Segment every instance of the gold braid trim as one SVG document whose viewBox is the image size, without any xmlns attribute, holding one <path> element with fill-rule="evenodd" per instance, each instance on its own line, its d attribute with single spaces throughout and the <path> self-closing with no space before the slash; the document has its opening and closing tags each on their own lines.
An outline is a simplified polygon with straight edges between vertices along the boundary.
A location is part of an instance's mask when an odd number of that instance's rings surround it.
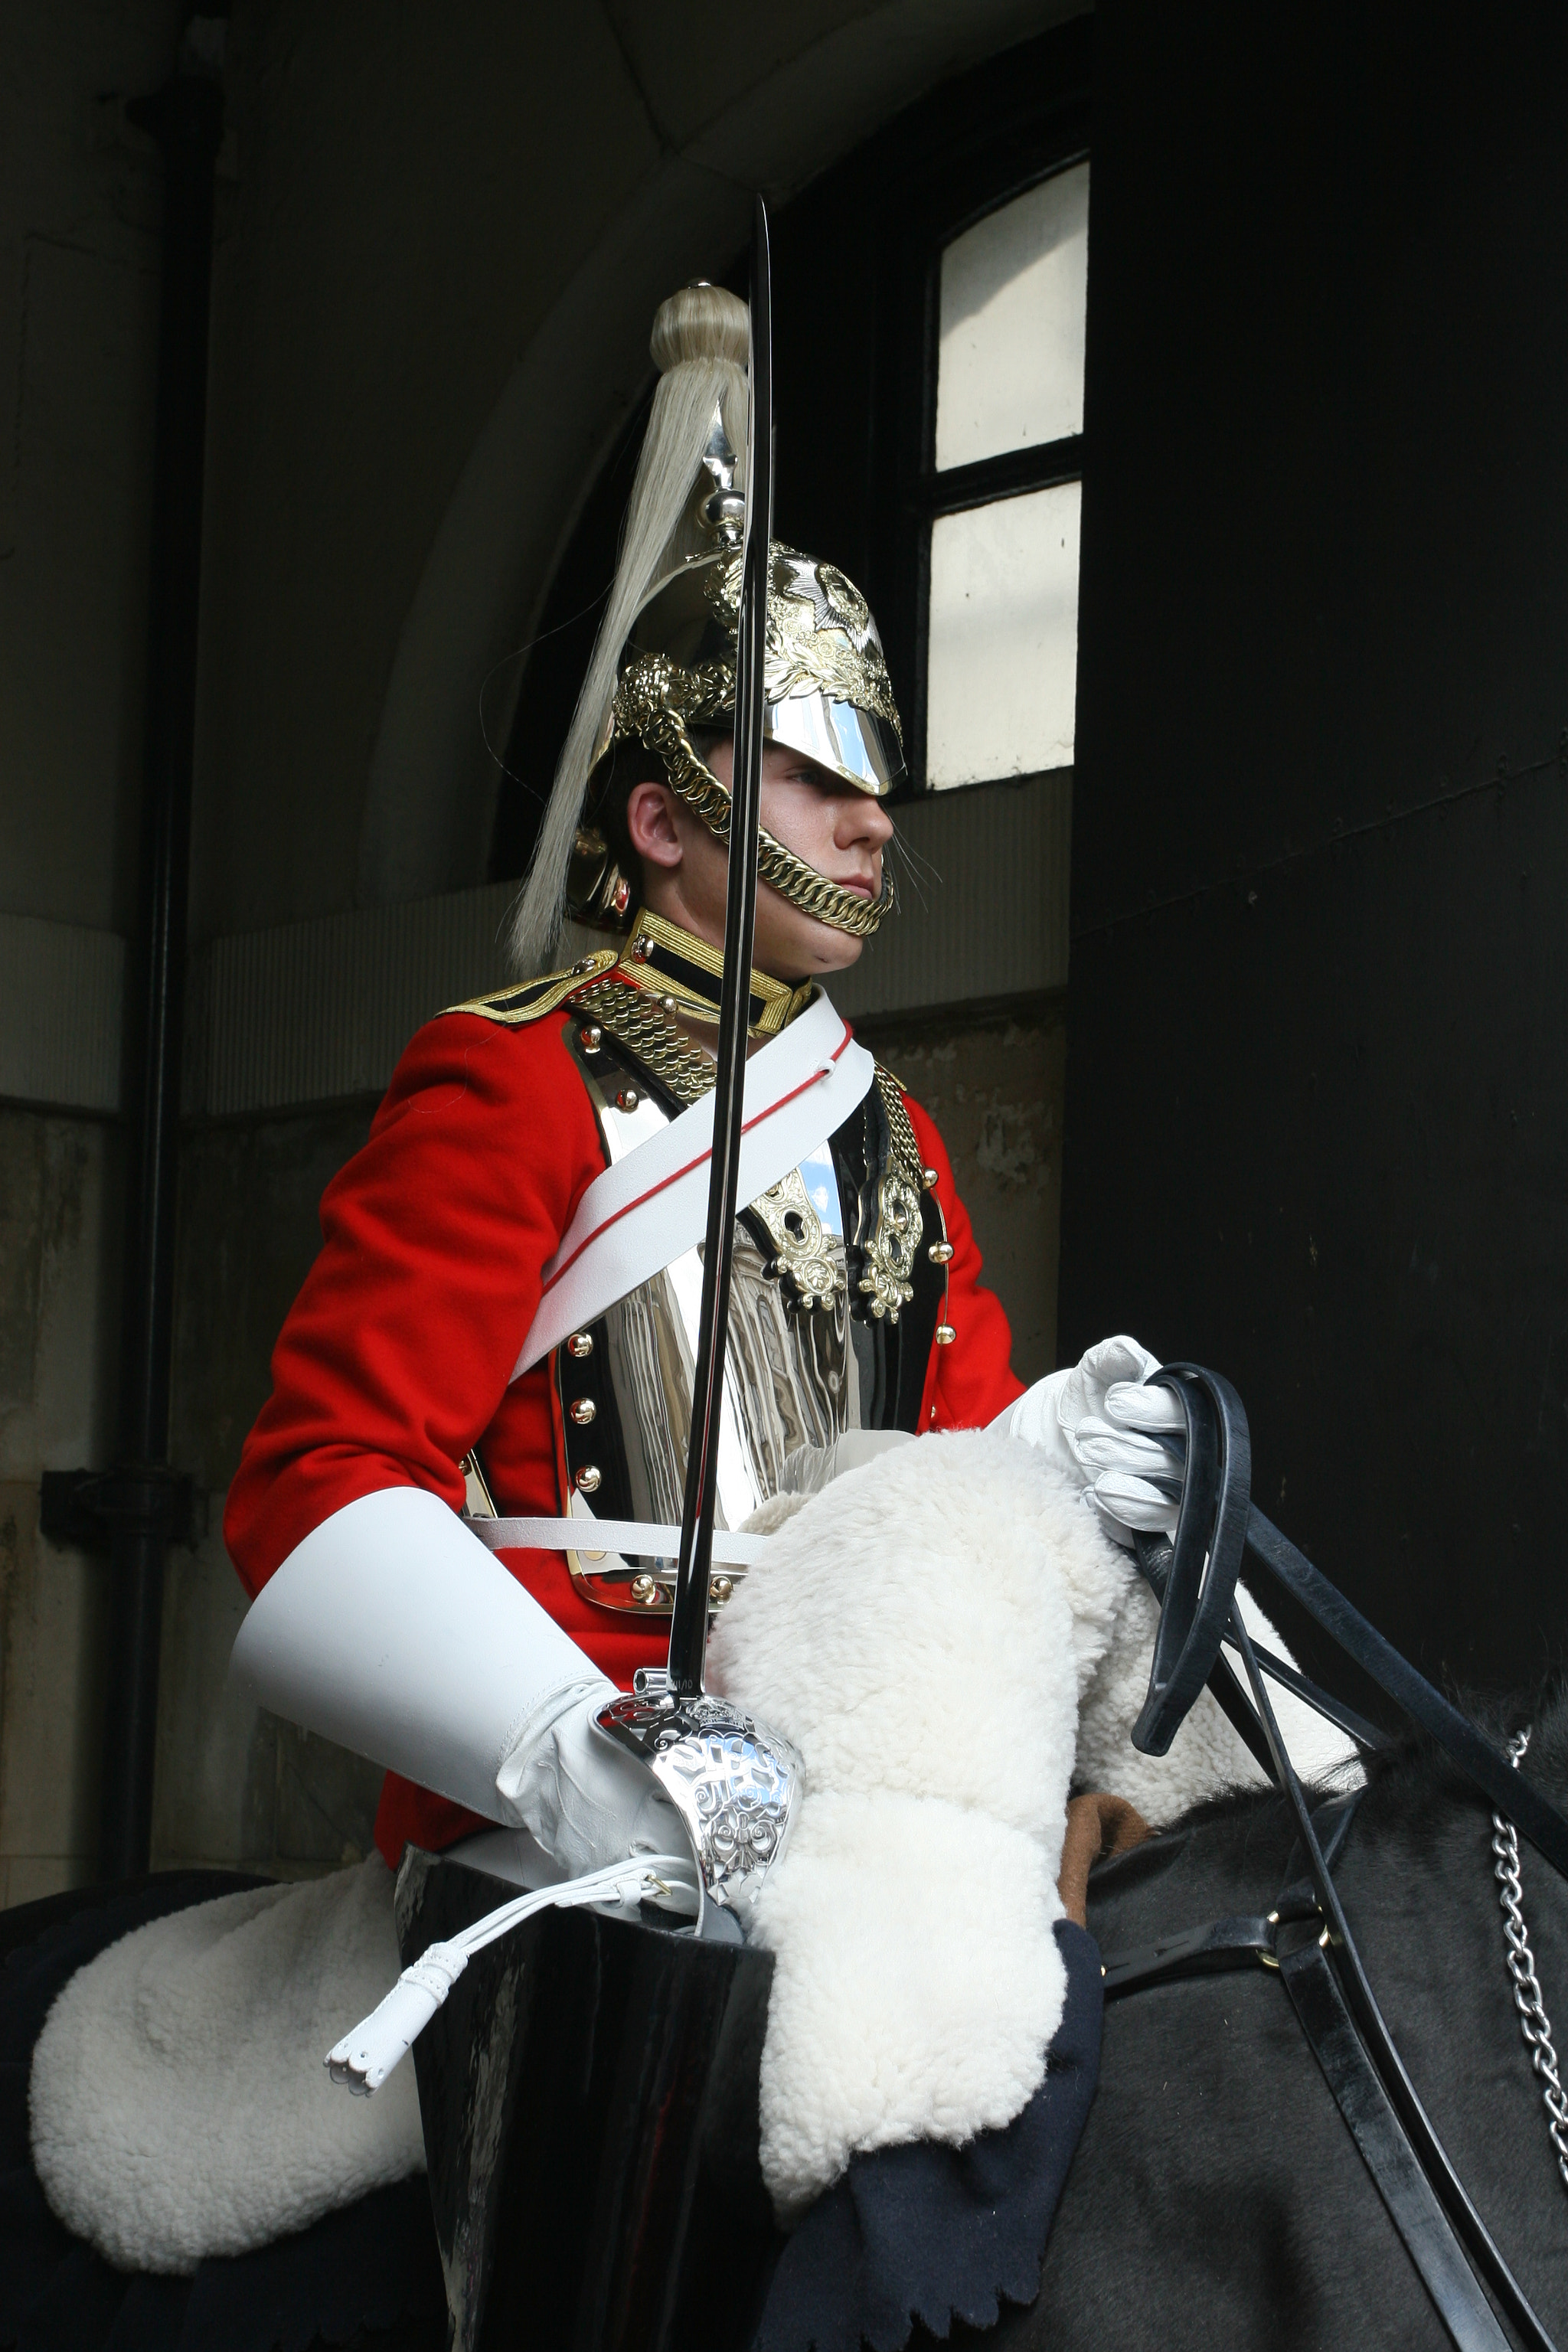
<svg viewBox="0 0 1568 2352">
<path fill-rule="evenodd" d="M 734 679 L 727 666 L 712 662 L 687 671 L 660 655 L 644 655 L 628 667 L 615 696 L 614 724 L 616 737 L 635 734 L 661 759 L 672 787 L 722 844 L 729 844 L 731 798 L 728 790 L 698 758 L 689 734 L 689 723 L 718 718 L 733 703 Z M 805 914 L 858 939 L 872 935 L 894 905 L 892 883 L 886 875 L 879 897 L 871 901 L 835 883 L 759 827 L 758 874 Z"/>
<path fill-rule="evenodd" d="M 446 1013 L 467 1013 L 506 1026 L 520 1026 L 537 1021 L 557 1008 L 586 981 L 591 981 L 615 965 L 617 950 L 611 949 L 596 951 L 567 971 L 549 974 L 444 1008 Z"/>
</svg>

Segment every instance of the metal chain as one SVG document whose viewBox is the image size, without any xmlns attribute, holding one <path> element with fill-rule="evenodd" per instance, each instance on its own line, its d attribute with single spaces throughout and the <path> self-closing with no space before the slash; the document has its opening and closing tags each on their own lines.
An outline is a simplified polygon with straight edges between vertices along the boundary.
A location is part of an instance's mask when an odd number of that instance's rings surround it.
<svg viewBox="0 0 1568 2352">
<path fill-rule="evenodd" d="M 576 990 L 571 1000 L 574 1009 L 590 1016 L 628 1050 L 679 1103 L 687 1108 L 712 1090 L 716 1075 L 715 1061 L 687 1037 L 658 1002 L 637 988 L 607 976 Z"/>
<path fill-rule="evenodd" d="M 1496 1811 L 1492 1812 L 1492 1849 L 1508 1948 L 1507 1963 L 1521 2029 L 1534 2071 L 1542 2082 L 1549 2130 L 1563 2186 L 1568 2189 L 1568 2105 L 1559 2075 L 1558 2063 L 1521 1907 L 1521 1887 L 1517 1832 L 1512 1822 Z M 1509 1750 L 1511 1765 L 1517 1769 L 1530 1743 L 1531 1730 L 1528 1727 L 1510 1741 Z"/>
</svg>

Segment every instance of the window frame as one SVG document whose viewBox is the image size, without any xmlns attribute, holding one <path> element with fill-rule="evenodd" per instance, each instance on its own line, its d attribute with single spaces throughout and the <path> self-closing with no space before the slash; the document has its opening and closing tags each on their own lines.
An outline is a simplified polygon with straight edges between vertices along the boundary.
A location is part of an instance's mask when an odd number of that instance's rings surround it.
<svg viewBox="0 0 1568 2352">
<path fill-rule="evenodd" d="M 939 471 L 934 464 L 942 256 L 947 246 L 965 230 L 1065 170 L 1092 160 L 1088 89 L 1065 90 L 1058 103 L 982 148 L 967 140 L 909 219 L 889 297 L 882 374 L 886 384 L 916 383 L 892 437 L 893 464 L 885 509 L 890 547 L 889 622 L 910 688 L 907 775 L 892 797 L 897 802 L 1030 781 L 1025 775 L 985 778 L 936 789 L 927 782 L 927 712 L 931 535 L 937 518 L 995 503 L 1001 499 L 1084 478 L 1089 446 L 1087 431 Z M 1069 775 L 1070 763 L 1041 774 Z"/>
</svg>

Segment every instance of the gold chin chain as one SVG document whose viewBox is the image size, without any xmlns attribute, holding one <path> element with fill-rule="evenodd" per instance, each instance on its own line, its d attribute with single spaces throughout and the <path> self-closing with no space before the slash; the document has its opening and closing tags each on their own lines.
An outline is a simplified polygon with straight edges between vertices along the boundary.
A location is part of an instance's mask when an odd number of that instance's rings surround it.
<svg viewBox="0 0 1568 2352">
<path fill-rule="evenodd" d="M 758 876 L 805 914 L 858 940 L 874 934 L 895 904 L 891 876 L 885 874 L 881 892 L 872 900 L 836 884 L 759 826 L 758 838 Z M 731 803 L 729 791 L 693 756 L 693 773 L 671 776 L 672 785 L 718 839 L 729 845 Z"/>
</svg>

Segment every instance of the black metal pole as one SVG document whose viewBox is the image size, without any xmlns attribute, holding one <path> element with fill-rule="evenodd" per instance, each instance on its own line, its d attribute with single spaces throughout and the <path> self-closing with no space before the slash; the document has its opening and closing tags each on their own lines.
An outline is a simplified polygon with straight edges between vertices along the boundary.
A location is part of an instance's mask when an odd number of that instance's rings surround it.
<svg viewBox="0 0 1568 2352">
<path fill-rule="evenodd" d="M 196 18 L 187 31 L 174 77 L 160 93 L 129 110 L 159 139 L 164 163 L 162 284 L 152 519 L 140 921 L 126 1029 L 130 1137 L 118 1463 L 105 1502 L 111 1517 L 111 1631 L 102 1782 L 100 1872 L 115 1879 L 147 1869 L 151 1837 L 163 1570 L 180 1486 L 168 1463 L 177 1139 L 185 960 L 215 169 L 222 132 L 221 37 L 215 18 Z"/>
<path fill-rule="evenodd" d="M 715 1479 L 735 1221 L 748 1040 L 751 967 L 754 925 L 763 712 L 763 671 L 772 520 L 771 297 L 768 227 L 763 201 L 755 199 L 752 269 L 747 506 L 737 639 L 734 752 L 731 784 L 724 963 L 718 1041 L 709 1206 L 680 1549 L 672 1612 L 668 1670 L 673 1692 L 688 1698 L 702 1692 L 716 1484 Z"/>
</svg>

